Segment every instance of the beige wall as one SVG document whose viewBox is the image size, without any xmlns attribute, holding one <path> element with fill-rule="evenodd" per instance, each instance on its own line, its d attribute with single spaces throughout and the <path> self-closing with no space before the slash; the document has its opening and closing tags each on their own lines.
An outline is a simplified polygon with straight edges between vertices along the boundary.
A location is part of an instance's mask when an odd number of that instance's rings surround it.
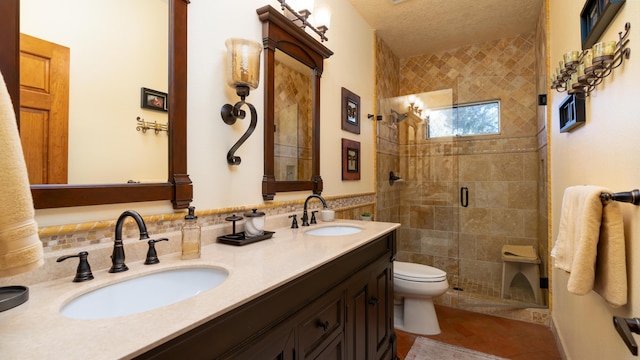
<svg viewBox="0 0 640 360">
<path fill-rule="evenodd" d="M 615 191 L 626 191 L 640 187 L 640 170 L 637 159 L 640 149 L 636 134 L 640 133 L 637 104 L 637 88 L 640 77 L 640 64 L 633 44 L 638 35 L 634 27 L 640 26 L 640 0 L 627 0 L 602 37 L 603 40 L 617 40 L 618 32 L 623 31 L 625 22 L 631 22 L 630 46 L 633 50 L 630 60 L 602 82 L 586 101 L 587 124 L 569 133 L 559 133 L 558 106 L 567 94 L 550 91 L 550 142 L 551 152 L 552 236 L 554 240 L 557 235 L 563 192 L 567 186 L 584 184 L 603 185 Z M 627 305 L 616 309 L 609 307 L 602 298 L 593 292 L 584 296 L 573 295 L 567 292 L 567 273 L 553 269 L 553 300 L 552 317 L 568 359 L 635 359 L 628 350 L 612 325 L 612 316 L 640 317 L 640 294 L 636 285 L 640 279 L 640 245 L 640 210 L 629 204 L 621 204 L 624 216 L 627 257 L 629 296 Z M 580 49 L 580 31 L 579 14 L 585 2 L 570 0 L 549 0 L 549 52 L 552 72 L 565 51 Z"/>
<path fill-rule="evenodd" d="M 188 8 L 188 172 L 194 184 L 194 206 L 200 210 L 262 205 L 261 187 L 263 168 L 263 111 L 264 83 L 252 92 L 246 100 L 255 106 L 258 112 L 258 125 L 255 132 L 235 154 L 243 158 L 241 166 L 228 166 L 225 155 L 247 128 L 249 120 L 239 121 L 233 126 L 224 125 L 220 117 L 220 109 L 223 104 L 238 101 L 235 91 L 226 85 L 224 74 L 226 52 L 224 42 L 228 37 L 239 37 L 261 42 L 262 27 L 255 10 L 267 4 L 279 9 L 278 1 L 251 0 L 222 2 L 203 0 L 192 0 Z M 329 6 L 332 13 L 332 23 L 327 35 L 330 41 L 323 43 L 335 53 L 325 62 L 321 94 L 321 174 L 324 181 L 324 196 L 340 196 L 374 192 L 374 145 L 373 124 L 365 115 L 373 112 L 374 74 L 374 54 L 373 31 L 346 0 L 326 0 L 321 2 Z M 144 215 L 170 214 L 175 213 L 169 201 L 60 209 L 38 210 L 36 214 L 39 227 L 114 219 L 124 210 L 132 207 Z M 341 87 L 345 87 L 361 97 L 361 134 L 357 135 L 340 130 Z M 361 142 L 361 181 L 341 181 L 341 141 L 343 137 Z M 275 201 L 293 201 L 306 198 L 309 192 L 283 193 L 276 195 Z"/>
</svg>

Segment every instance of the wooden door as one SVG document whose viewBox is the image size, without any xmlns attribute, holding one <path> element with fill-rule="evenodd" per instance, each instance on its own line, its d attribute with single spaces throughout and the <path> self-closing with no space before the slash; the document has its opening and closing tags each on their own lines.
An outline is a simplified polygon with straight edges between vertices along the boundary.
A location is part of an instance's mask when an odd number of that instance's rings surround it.
<svg viewBox="0 0 640 360">
<path fill-rule="evenodd" d="M 20 135 L 29 177 L 30 184 L 66 184 L 68 171 L 68 126 L 69 104 L 69 62 L 70 52 L 69 48 L 24 34 L 20 34 Z"/>
</svg>

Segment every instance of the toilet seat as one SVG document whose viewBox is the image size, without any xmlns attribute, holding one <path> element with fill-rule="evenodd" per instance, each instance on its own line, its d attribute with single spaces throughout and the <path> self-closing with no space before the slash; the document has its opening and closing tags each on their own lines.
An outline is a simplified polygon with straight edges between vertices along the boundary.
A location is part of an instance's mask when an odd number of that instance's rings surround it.
<svg viewBox="0 0 640 360">
<path fill-rule="evenodd" d="M 394 263 L 394 278 L 415 282 L 440 282 L 446 280 L 446 272 L 440 269 L 425 265 L 396 261 Z"/>
</svg>

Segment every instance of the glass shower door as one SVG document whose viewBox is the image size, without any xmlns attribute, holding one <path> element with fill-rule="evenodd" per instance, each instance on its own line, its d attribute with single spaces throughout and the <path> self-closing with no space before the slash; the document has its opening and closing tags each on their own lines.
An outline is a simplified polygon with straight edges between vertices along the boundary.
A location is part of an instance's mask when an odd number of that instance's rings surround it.
<svg viewBox="0 0 640 360">
<path fill-rule="evenodd" d="M 522 273 L 503 283 L 503 270 L 502 247 L 506 245 L 517 245 L 532 246 L 538 251 L 540 234 L 538 227 L 538 203 L 540 198 L 538 182 L 538 154 L 536 135 L 535 91 L 528 76 L 515 77 L 507 82 L 502 78 L 478 76 L 459 78 L 455 96 L 454 112 L 457 141 L 458 185 L 459 192 L 458 247 L 458 303 L 462 306 L 544 307 L 544 301 L 536 301 L 535 291 L 539 291 L 539 283 L 530 284 Z"/>
</svg>

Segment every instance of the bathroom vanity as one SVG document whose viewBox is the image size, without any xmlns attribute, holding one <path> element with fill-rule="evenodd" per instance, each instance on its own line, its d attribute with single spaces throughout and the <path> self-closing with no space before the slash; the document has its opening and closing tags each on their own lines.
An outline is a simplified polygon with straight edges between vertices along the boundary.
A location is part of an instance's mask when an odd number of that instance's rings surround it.
<svg viewBox="0 0 640 360">
<path fill-rule="evenodd" d="M 102 359 L 125 358 L 150 359 L 257 359 L 279 358 L 284 359 L 394 359 L 396 351 L 393 323 L 393 274 L 392 263 L 396 248 L 395 230 L 400 224 L 341 220 L 298 229 L 276 228 L 273 238 L 245 246 L 214 244 L 203 246 L 202 259 L 181 261 L 178 254 L 160 255 L 161 264 L 149 266 L 133 261 L 127 262 L 131 270 L 118 274 L 108 274 L 106 269 L 94 271 L 95 279 L 82 283 L 71 283 L 72 276 L 30 286 L 31 299 L 22 306 L 0 313 L 0 346 L 2 353 L 10 358 L 43 357 L 56 354 L 67 359 L 82 358 Z M 104 285 L 149 273 L 186 266 L 212 266 L 226 269 L 229 274 L 225 281 L 213 289 L 177 303 L 153 310 L 121 317 L 93 320 L 68 319 L 60 314 L 60 308 L 77 296 Z M 306 231 L 340 223 L 363 229 L 357 234 L 323 236 L 309 235 Z M 211 230 L 203 230 L 203 236 L 216 236 Z"/>
<path fill-rule="evenodd" d="M 393 328 L 392 258 L 395 251 L 395 232 L 391 232 L 368 243 L 222 316 L 206 323 L 140 356 L 140 359 L 156 358 L 171 359 L 179 358 L 200 359 L 293 359 L 297 353 L 301 359 L 393 359 L 395 354 Z"/>
</svg>

